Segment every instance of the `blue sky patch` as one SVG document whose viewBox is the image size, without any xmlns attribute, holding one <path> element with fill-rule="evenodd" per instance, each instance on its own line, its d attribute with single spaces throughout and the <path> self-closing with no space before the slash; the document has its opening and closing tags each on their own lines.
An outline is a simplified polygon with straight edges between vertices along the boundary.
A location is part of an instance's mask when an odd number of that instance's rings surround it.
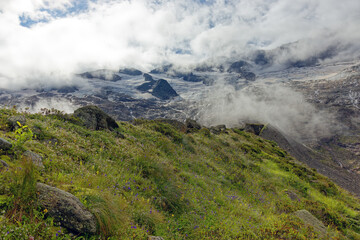
<svg viewBox="0 0 360 240">
<path fill-rule="evenodd" d="M 32 26 L 38 23 L 41 23 L 48 22 L 52 19 L 61 18 L 67 17 L 67 16 L 71 15 L 75 15 L 79 14 L 88 10 L 89 5 L 89 1 L 95 2 L 97 0 L 75 0 L 77 1 L 73 1 L 71 6 L 70 6 L 64 10 L 43 8 L 39 9 L 40 12 L 44 12 L 48 13 L 51 17 L 51 19 L 46 18 L 41 19 L 37 19 L 35 20 L 30 17 L 23 14 L 19 16 L 20 24 L 21 26 L 30 28 Z"/>
</svg>

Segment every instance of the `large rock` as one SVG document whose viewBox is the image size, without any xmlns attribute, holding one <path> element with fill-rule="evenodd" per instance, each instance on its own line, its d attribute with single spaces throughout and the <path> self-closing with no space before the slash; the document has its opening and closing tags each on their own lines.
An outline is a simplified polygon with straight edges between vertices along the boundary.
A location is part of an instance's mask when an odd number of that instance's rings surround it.
<svg viewBox="0 0 360 240">
<path fill-rule="evenodd" d="M 0 149 L 6 151 L 11 149 L 12 147 L 12 143 L 11 143 L 8 141 L 2 138 L 0 138 Z"/>
<path fill-rule="evenodd" d="M 39 206 L 47 210 L 47 214 L 54 219 L 55 222 L 60 223 L 64 227 L 76 233 L 89 234 L 95 234 L 97 225 L 95 217 L 92 213 L 85 209 L 84 205 L 80 201 L 80 200 L 73 195 L 69 193 L 54 187 L 41 183 L 37 183 L 38 201 Z"/>
<path fill-rule="evenodd" d="M 98 130 L 107 129 L 112 131 L 113 130 L 120 127 L 119 126 L 115 120 L 96 106 L 88 106 L 77 109 L 74 113 L 73 116 L 78 118 L 82 120 L 85 127 L 86 127 L 93 130 Z"/>
<path fill-rule="evenodd" d="M 43 162 L 43 158 L 39 155 L 33 152 L 27 150 L 27 151 L 24 152 L 23 155 L 24 156 L 31 160 L 33 164 L 41 168 L 44 168 Z"/>
<path fill-rule="evenodd" d="M 308 211 L 303 209 L 303 210 L 296 211 L 294 214 L 304 222 L 304 224 L 308 225 L 313 227 L 316 232 L 322 237 L 326 236 L 327 230 L 323 223 L 314 216 L 309 212 Z"/>
<path fill-rule="evenodd" d="M 10 130 L 14 130 L 18 128 L 19 127 L 18 122 L 23 126 L 26 124 L 26 120 L 25 116 L 19 115 L 15 116 L 12 116 L 8 118 L 8 124 L 10 128 Z"/>
</svg>

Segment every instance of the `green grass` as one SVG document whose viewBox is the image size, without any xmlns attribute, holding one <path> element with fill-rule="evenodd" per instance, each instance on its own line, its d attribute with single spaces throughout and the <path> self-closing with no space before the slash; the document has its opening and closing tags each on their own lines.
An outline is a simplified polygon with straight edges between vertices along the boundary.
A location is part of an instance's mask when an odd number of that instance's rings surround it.
<svg viewBox="0 0 360 240">
<path fill-rule="evenodd" d="M 293 212 L 305 208 L 322 221 L 328 228 L 328 234 L 324 239 L 360 239 L 360 207 L 359 200 L 338 187 L 326 178 L 299 163 L 274 143 L 238 130 L 230 130 L 217 136 L 204 129 L 196 133 L 186 134 L 163 122 L 143 120 L 138 120 L 135 125 L 125 122 L 120 122 L 120 128 L 117 132 L 99 131 L 91 131 L 75 124 L 76 120 L 57 112 L 55 115 L 44 116 L 39 114 L 27 115 L 27 125 L 34 133 L 33 140 L 24 142 L 23 147 L 43 156 L 45 169 L 41 171 L 29 169 L 20 157 L 9 152 L 1 152 L 1 158 L 9 164 L 9 168 L 1 168 L 0 173 L 0 239 L 28 239 L 30 235 L 38 239 L 146 239 L 150 235 L 161 236 L 165 239 L 317 239 L 317 233 L 294 216 Z M 74 236 L 52 222 L 34 202 L 24 200 L 26 196 L 31 196 L 33 179 L 59 188 L 76 195 L 96 217 L 98 221 L 99 231 L 97 236 Z M 0 137 L 16 143 L 16 134 L 8 130 L 6 119 L 17 111 L 0 109 Z M 297 194 L 299 201 L 292 201 L 287 194 L 287 190 Z"/>
</svg>

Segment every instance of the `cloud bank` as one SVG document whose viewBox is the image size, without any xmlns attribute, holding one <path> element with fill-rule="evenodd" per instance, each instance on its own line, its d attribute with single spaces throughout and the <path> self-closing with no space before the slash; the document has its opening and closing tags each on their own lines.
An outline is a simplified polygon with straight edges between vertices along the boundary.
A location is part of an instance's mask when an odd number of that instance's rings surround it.
<svg viewBox="0 0 360 240">
<path fill-rule="evenodd" d="M 73 84 L 72 74 L 90 69 L 105 68 L 114 68 L 128 66 L 149 70 L 154 66 L 169 62 L 185 65 L 218 58 L 239 58 L 247 55 L 255 49 L 272 49 L 287 43 L 305 39 L 310 42 L 293 53 L 306 55 L 339 43 L 352 46 L 351 53 L 358 53 L 360 36 L 358 29 L 360 22 L 360 2 L 352 0 L 295 0 L 291 1 L 285 0 L 165 0 L 96 0 L 14 0 L 8 1 L 0 0 L 0 88 L 8 88 L 29 87 L 46 84 Z"/>
</svg>

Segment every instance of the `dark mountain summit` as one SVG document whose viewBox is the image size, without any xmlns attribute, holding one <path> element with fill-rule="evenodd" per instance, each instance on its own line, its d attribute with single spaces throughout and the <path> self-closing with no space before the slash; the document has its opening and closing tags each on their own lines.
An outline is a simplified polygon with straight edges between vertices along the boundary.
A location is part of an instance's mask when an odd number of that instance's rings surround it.
<svg viewBox="0 0 360 240">
<path fill-rule="evenodd" d="M 156 82 L 153 87 L 152 91 L 152 95 L 163 100 L 166 100 L 179 96 L 176 92 L 166 80 L 162 79 L 161 79 L 157 81 Z"/>
</svg>

